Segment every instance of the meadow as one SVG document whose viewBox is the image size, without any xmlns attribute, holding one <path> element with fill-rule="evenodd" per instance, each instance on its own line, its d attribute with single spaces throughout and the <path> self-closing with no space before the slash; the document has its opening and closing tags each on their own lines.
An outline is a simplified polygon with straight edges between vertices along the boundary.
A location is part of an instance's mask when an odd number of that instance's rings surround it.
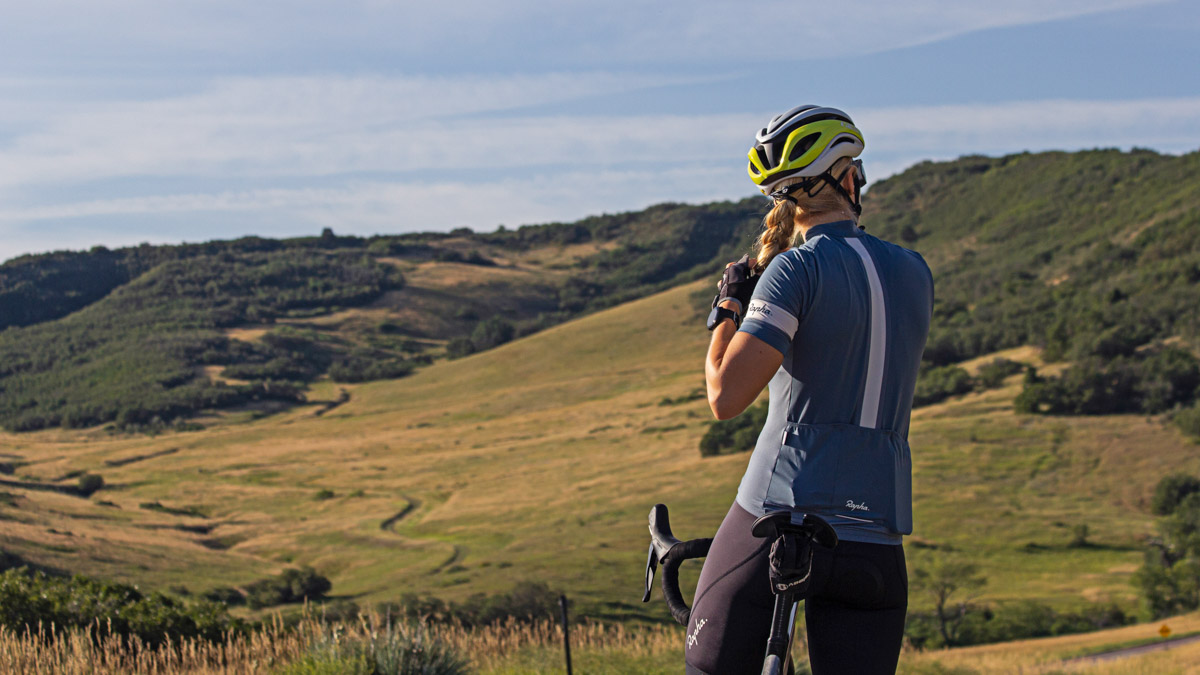
<svg viewBox="0 0 1200 675">
<path fill-rule="evenodd" d="M 404 379 L 355 385 L 316 384 L 309 400 L 335 399 L 338 387 L 348 390 L 350 400 L 318 416 L 324 405 L 299 406 L 269 416 L 251 407 L 203 419 L 204 430 L 151 436 L 114 434 L 103 430 L 53 430 L 0 436 L 4 459 L 19 466 L 0 488 L 13 496 L 0 510 L 5 549 L 39 565 L 162 589 L 185 587 L 194 594 L 216 586 L 242 585 L 292 565 L 311 565 L 334 582 L 331 595 L 366 607 L 413 592 L 461 601 L 474 593 L 507 592 L 517 581 L 542 581 L 573 599 L 576 614 L 599 620 L 667 621 L 663 603 L 640 604 L 646 514 L 656 501 L 670 505 L 676 532 L 685 538 L 712 534 L 731 502 L 748 454 L 701 458 L 696 447 L 710 417 L 702 397 L 701 362 L 707 336 L 696 299 L 711 282 L 696 282 L 571 321 L 483 353 L 436 363 Z M 1200 472 L 1194 444 L 1159 417 L 1128 416 L 1066 417 L 1018 415 L 1011 409 L 1021 376 L 1012 376 L 1003 388 L 963 395 L 913 413 L 916 529 L 907 546 L 911 568 L 945 556 L 973 561 L 989 580 L 977 600 L 993 604 L 1032 599 L 1063 609 L 1111 599 L 1133 612 L 1137 596 L 1128 581 L 1154 528 L 1147 504 L 1156 481 L 1170 471 Z M 67 484 L 81 471 L 101 474 L 107 486 L 89 498 L 33 488 Z M 1054 372 L 1030 347 L 1003 353 Z M 1069 546 L 1073 527 L 1089 526 L 1089 546 Z M 929 608 L 929 600 L 914 592 L 913 609 Z M 684 570 L 687 585 L 697 570 Z"/>
</svg>

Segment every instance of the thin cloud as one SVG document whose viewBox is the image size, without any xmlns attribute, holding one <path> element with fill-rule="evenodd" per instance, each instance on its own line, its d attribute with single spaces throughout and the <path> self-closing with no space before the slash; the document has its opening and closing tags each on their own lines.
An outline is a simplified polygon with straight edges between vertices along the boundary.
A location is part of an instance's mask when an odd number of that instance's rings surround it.
<svg viewBox="0 0 1200 675">
<path fill-rule="evenodd" d="M 785 42 L 801 53 L 816 55 L 880 52 L 991 28 L 1014 26 L 1156 4 L 1162 0 L 1008 0 L 1002 3 L 962 2 L 958 0 L 863 0 L 824 5 L 783 0 L 761 0 L 752 4 L 671 0 L 649 3 L 636 0 L 583 0 L 567 3 L 538 0 L 427 2 L 364 0 L 334 3 L 307 0 L 285 3 L 214 0 L 164 3 L 152 0 L 50 0 L 34 3 L 16 3 L 5 9 L 6 39 L 0 43 L 0 72 L 7 72 L 13 62 L 53 69 L 75 64 L 86 71 L 92 63 L 144 73 L 163 68 L 227 67 L 232 63 L 263 62 L 287 70 L 291 64 L 313 69 L 333 63 L 341 67 L 384 60 L 406 70 L 512 67 L 518 61 L 529 67 L 611 67 L 615 64 L 692 67 L 698 64 L 759 67 L 772 61 L 771 44 Z"/>
</svg>

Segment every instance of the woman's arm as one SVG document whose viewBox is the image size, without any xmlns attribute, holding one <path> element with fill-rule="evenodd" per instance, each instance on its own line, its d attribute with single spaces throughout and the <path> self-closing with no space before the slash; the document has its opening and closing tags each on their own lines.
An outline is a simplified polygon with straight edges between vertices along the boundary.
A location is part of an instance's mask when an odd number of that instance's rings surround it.
<svg viewBox="0 0 1200 675">
<path fill-rule="evenodd" d="M 731 320 L 725 320 L 714 329 L 706 360 L 705 371 L 709 405 L 716 418 L 722 420 L 731 418 L 743 412 L 756 398 L 782 364 L 783 354 L 759 338 L 737 330 Z M 727 301 L 720 305 L 734 310 L 736 304 Z"/>
</svg>

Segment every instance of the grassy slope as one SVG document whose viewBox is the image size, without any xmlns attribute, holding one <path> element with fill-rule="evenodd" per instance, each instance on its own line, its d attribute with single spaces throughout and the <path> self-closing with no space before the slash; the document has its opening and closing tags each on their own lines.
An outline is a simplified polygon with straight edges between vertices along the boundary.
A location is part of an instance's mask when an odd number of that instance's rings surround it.
<svg viewBox="0 0 1200 675">
<path fill-rule="evenodd" d="M 195 589 L 247 582 L 288 563 L 311 564 L 333 579 L 335 592 L 368 603 L 416 590 L 458 599 L 477 591 L 504 591 L 517 579 L 543 580 L 572 594 L 592 616 L 666 615 L 661 603 L 638 604 L 646 514 L 656 500 L 671 505 L 678 535 L 709 536 L 729 506 L 748 455 L 701 460 L 696 449 L 708 413 L 703 399 L 664 407 L 662 398 L 684 396 L 702 386 L 701 363 L 706 339 L 692 298 L 702 281 L 595 314 L 481 354 L 435 365 L 408 378 L 351 387 L 352 401 L 318 418 L 312 405 L 253 422 L 234 416 L 201 432 L 115 439 L 98 432 L 52 431 L 0 437 L 5 458 L 30 461 L 10 477 L 46 480 L 80 469 L 100 472 L 112 486 L 88 500 L 4 486 L 0 490 L 20 495 L 16 507 L 0 506 L 0 528 L 9 549 L 34 562 L 157 586 L 183 583 Z M 917 412 L 913 426 L 917 530 L 909 551 L 914 565 L 938 547 L 977 561 L 990 579 L 984 599 L 1037 598 L 1063 607 L 1084 599 L 1132 597 L 1127 578 L 1140 559 L 1138 539 L 1152 531 L 1143 500 L 1166 470 L 1200 471 L 1194 445 L 1158 420 L 1140 418 L 1016 418 L 1009 405 L 1019 386 L 1014 378 L 1008 388 L 973 394 Z M 149 500 L 202 510 L 208 518 L 176 516 L 138 508 Z M 1089 524 L 1097 546 L 1072 550 L 1065 546 L 1075 523 Z M 112 468 L 103 462 L 173 449 L 180 451 Z M 214 524 L 208 535 L 152 526 Z M 412 507 L 388 532 L 380 524 Z M 313 499 L 323 487 L 335 491 L 333 499 Z M 95 504 L 109 499 L 121 508 Z"/>
</svg>

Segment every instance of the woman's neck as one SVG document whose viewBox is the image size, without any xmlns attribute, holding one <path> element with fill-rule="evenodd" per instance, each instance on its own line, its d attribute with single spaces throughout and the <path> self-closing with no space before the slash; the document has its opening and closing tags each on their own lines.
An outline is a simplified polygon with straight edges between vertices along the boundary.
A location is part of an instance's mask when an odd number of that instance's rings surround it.
<svg viewBox="0 0 1200 675">
<path fill-rule="evenodd" d="M 819 225 L 849 220 L 854 221 L 855 218 L 851 211 L 839 211 L 835 212 L 818 214 L 808 217 L 802 216 L 796 220 L 796 225 L 803 239 L 807 240 L 807 233 L 810 229 Z"/>
</svg>

